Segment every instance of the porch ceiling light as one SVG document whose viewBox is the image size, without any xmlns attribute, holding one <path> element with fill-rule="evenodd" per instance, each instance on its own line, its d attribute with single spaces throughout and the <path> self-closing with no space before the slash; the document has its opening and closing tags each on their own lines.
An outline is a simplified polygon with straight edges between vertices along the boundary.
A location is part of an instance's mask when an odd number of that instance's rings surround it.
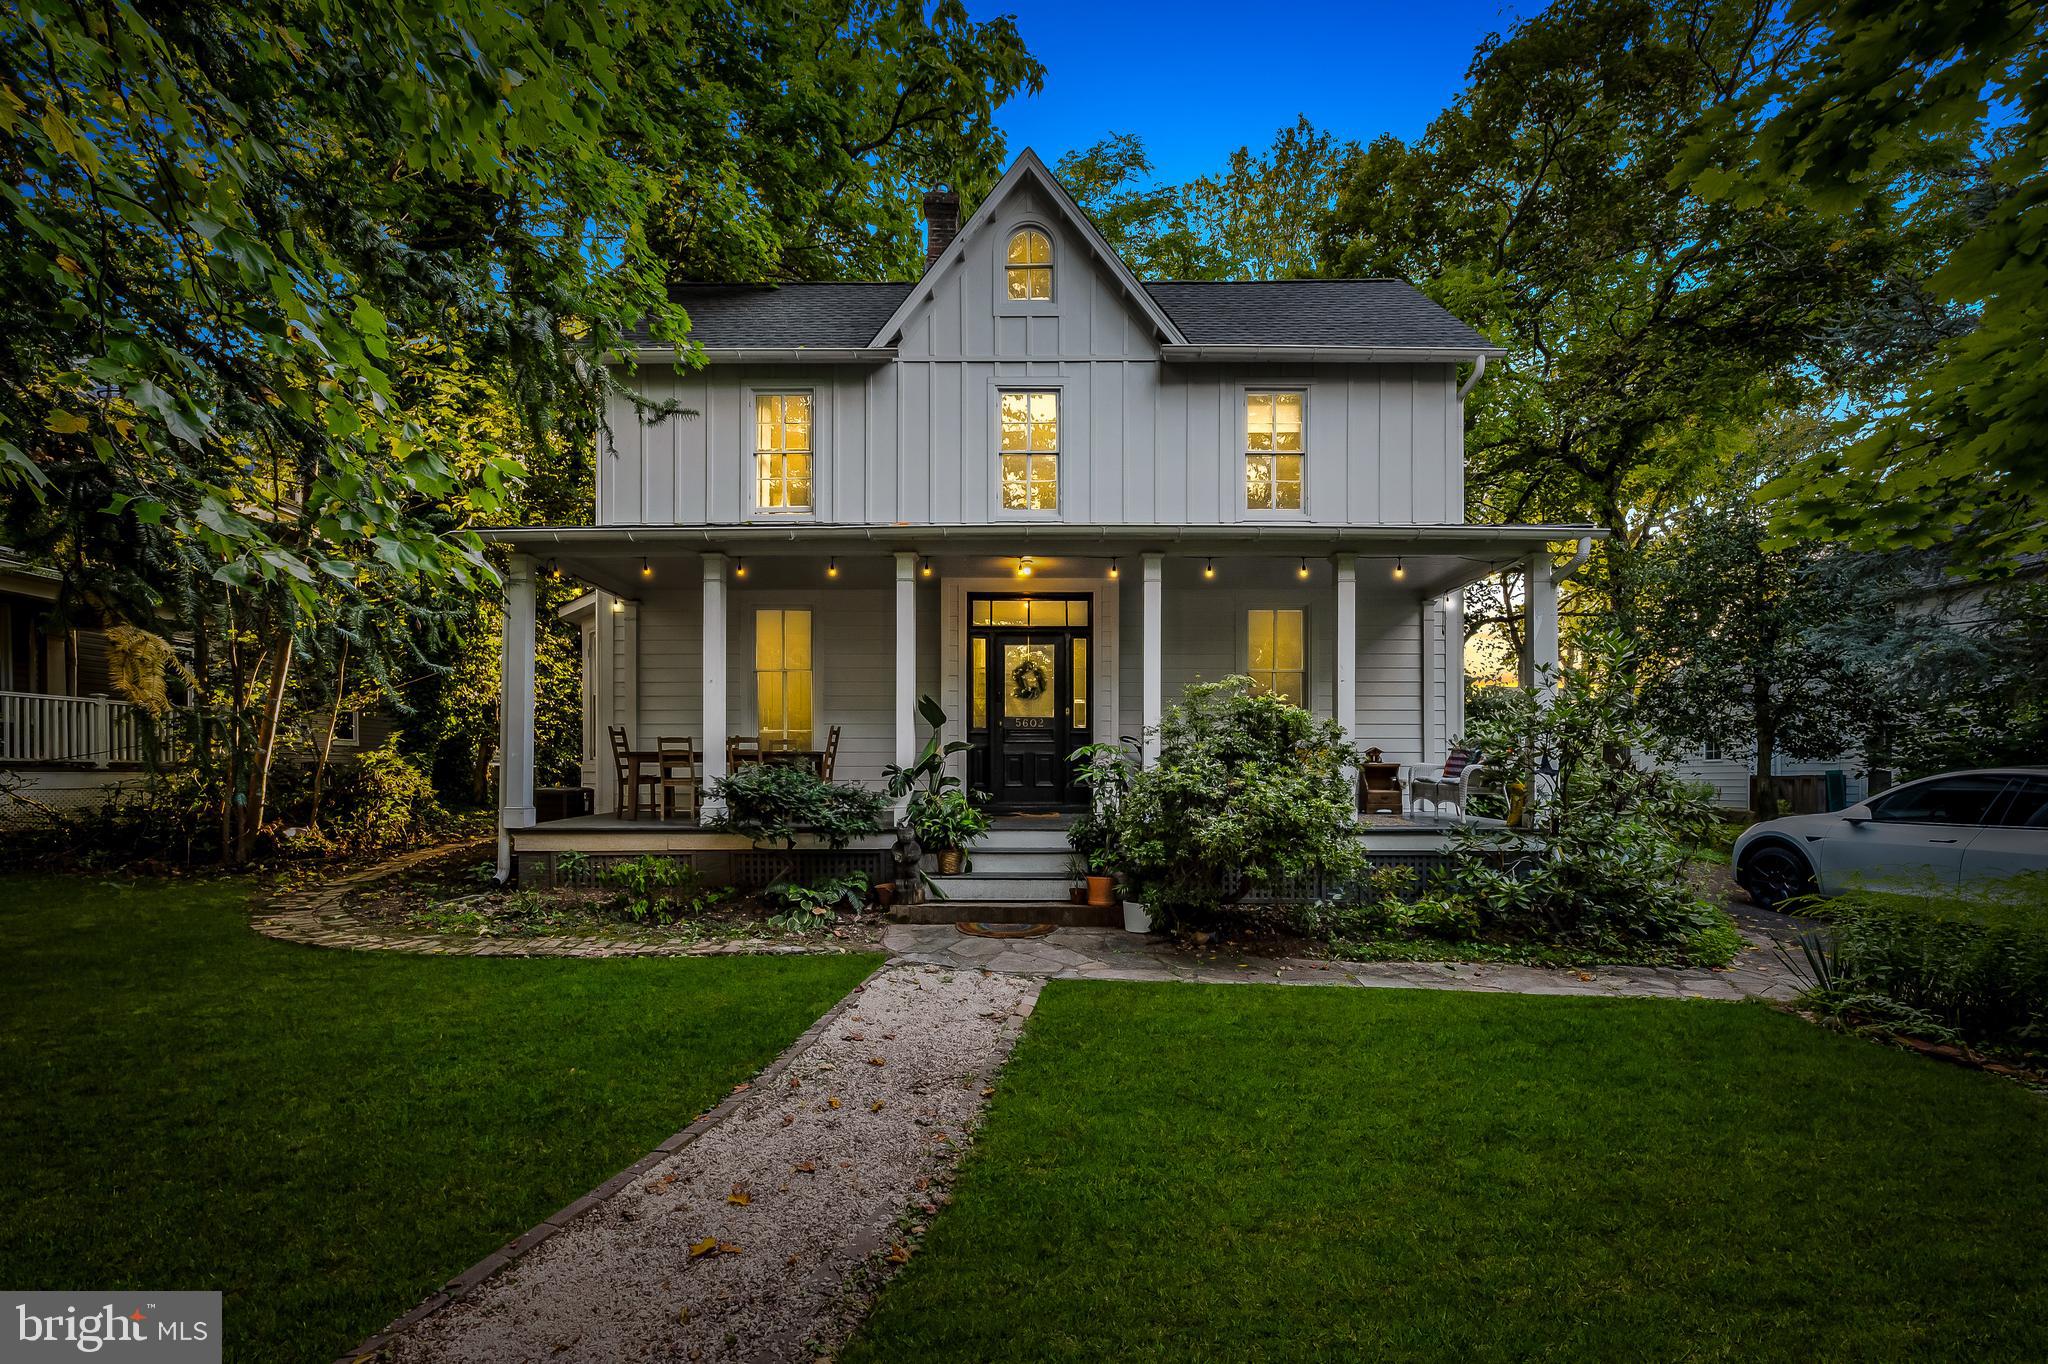
<svg viewBox="0 0 2048 1364">
<path fill-rule="evenodd" d="M 1033 575 L 1034 569 L 1033 559 L 1029 556 L 1021 556 L 1018 561 L 1016 575 L 1020 578 L 1029 578 Z"/>
</svg>

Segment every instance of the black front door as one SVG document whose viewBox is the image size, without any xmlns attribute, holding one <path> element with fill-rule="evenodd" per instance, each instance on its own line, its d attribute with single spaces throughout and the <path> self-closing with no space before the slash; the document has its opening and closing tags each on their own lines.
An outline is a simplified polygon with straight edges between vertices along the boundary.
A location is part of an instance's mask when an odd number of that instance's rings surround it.
<svg viewBox="0 0 2048 1364">
<path fill-rule="evenodd" d="M 1085 600 L 1070 608 L 1063 599 L 1005 599 L 978 613 L 987 623 L 972 628 L 970 666 L 977 674 L 970 740 L 977 747 L 970 765 L 972 784 L 989 792 L 992 809 L 1011 811 L 1055 810 L 1075 805 L 1084 795 L 1072 781 L 1068 754 L 1089 741 L 1088 700 L 1089 634 Z"/>
</svg>

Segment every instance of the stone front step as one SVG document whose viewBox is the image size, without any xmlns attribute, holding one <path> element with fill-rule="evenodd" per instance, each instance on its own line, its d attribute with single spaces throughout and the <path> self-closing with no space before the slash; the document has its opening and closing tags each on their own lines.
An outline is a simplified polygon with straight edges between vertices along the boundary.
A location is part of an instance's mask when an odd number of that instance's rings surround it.
<svg viewBox="0 0 2048 1364">
<path fill-rule="evenodd" d="M 978 871 L 958 876 L 932 876 L 932 884 L 942 890 L 946 899 L 988 902 L 1067 902 L 1076 880 L 1066 871 L 1007 874 L 989 874 Z"/>
<path fill-rule="evenodd" d="M 1048 824 L 1019 827 L 994 826 L 972 845 L 970 856 L 995 851 L 1030 851 L 1071 850 L 1064 825 Z"/>
<path fill-rule="evenodd" d="M 1066 847 L 1025 850 L 995 849 L 978 846 L 968 854 L 969 876 L 1010 876 L 1030 874 L 1066 875 L 1071 883 L 1076 858 L 1072 850 Z"/>
<path fill-rule="evenodd" d="M 1123 916 L 1121 906 L 1091 907 L 1080 903 L 956 901 L 930 899 L 915 905 L 893 907 L 889 913 L 890 921 L 914 924 L 946 924 L 967 922 L 1040 924 L 1049 923 L 1064 927 L 1123 928 Z"/>
</svg>

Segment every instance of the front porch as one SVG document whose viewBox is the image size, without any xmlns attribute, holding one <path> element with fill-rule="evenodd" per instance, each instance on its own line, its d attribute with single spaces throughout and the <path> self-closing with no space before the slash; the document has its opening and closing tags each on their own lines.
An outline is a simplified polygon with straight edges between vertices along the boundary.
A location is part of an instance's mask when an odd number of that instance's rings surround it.
<svg viewBox="0 0 2048 1364">
<path fill-rule="evenodd" d="M 835 779 L 881 788 L 888 765 L 910 763 L 924 739 L 917 697 L 934 695 L 948 714 L 947 737 L 970 743 L 955 772 L 1006 810 L 1058 812 L 1078 805 L 1064 756 L 1085 742 L 1125 741 L 1153 760 L 1161 713 L 1188 683 L 1245 672 L 1337 723 L 1359 748 L 1375 747 L 1407 777 L 1439 764 L 1463 726 L 1462 587 L 1508 567 L 1527 572 L 1533 606 L 1523 671 L 1532 678 L 1556 656 L 1552 544 L 1576 527 L 1427 527 L 1351 532 L 1267 524 L 1192 532 L 1036 525 L 940 527 L 579 528 L 492 532 L 516 548 L 506 588 L 500 871 L 510 876 L 516 854 L 561 852 L 571 840 L 588 849 L 721 853 L 720 836 L 693 825 L 624 819 L 606 732 L 617 725 L 635 748 L 686 736 L 703 756 L 698 778 L 707 793 L 726 772 L 726 740 L 735 736 L 821 747 L 838 731 Z M 594 589 L 565 609 L 583 635 L 585 785 L 595 793 L 595 815 L 537 825 L 532 793 L 534 593 L 539 575 L 564 575 Z M 1452 820 L 1409 814 L 1362 820 L 1362 837 L 1443 840 Z"/>
</svg>

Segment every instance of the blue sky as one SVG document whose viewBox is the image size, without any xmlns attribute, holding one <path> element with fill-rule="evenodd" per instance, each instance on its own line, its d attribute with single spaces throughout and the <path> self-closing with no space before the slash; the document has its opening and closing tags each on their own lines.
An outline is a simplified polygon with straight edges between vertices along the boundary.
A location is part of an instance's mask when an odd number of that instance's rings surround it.
<svg viewBox="0 0 2048 1364">
<path fill-rule="evenodd" d="M 1305 113 L 1315 125 L 1363 143 L 1385 131 L 1411 139 L 1459 90 L 1477 42 L 1532 6 L 1507 0 L 1417 0 L 1409 4 L 1241 3 L 1226 5 L 1200 0 L 1172 5 L 1130 5 L 1111 0 L 968 0 L 977 20 L 1014 12 L 1028 46 L 1048 67 L 1044 93 L 1011 101 L 998 116 L 1012 153 L 1030 145 L 1049 163 L 1114 131 L 1140 134 L 1163 180 L 1178 181 L 1212 170 L 1237 146 L 1265 147 L 1278 129 Z"/>
</svg>

